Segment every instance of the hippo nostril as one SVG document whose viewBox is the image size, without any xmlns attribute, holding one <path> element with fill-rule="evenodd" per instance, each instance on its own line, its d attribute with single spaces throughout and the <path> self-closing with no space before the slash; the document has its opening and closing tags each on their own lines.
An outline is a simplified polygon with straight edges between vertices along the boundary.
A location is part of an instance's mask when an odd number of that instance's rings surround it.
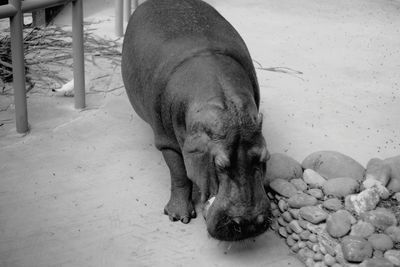
<svg viewBox="0 0 400 267">
<path fill-rule="evenodd" d="M 256 221 L 259 225 L 260 224 L 264 223 L 264 219 L 265 220 L 263 215 L 258 215 Z"/>
</svg>

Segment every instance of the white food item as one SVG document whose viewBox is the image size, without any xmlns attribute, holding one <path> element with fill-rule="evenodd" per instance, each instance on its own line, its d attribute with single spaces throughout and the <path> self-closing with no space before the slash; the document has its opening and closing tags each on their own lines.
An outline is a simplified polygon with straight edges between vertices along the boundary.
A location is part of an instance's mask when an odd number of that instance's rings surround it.
<svg viewBox="0 0 400 267">
<path fill-rule="evenodd" d="M 212 197 L 206 201 L 205 205 L 204 206 L 204 210 L 203 215 L 205 219 L 207 215 L 209 209 L 213 203 L 215 199 L 215 196 Z"/>
</svg>

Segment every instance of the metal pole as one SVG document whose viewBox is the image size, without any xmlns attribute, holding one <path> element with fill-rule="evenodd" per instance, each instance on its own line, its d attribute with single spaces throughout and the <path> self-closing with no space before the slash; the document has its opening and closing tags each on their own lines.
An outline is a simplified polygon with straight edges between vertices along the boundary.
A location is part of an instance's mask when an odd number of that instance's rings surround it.
<svg viewBox="0 0 400 267">
<path fill-rule="evenodd" d="M 9 0 L 9 3 L 17 9 L 17 13 L 10 18 L 11 47 L 12 53 L 13 81 L 16 123 L 16 129 L 18 133 L 24 133 L 29 130 L 28 121 L 27 107 L 26 94 L 25 75 L 23 37 L 23 14 L 21 8 L 21 0 Z"/>
<path fill-rule="evenodd" d="M 74 82 L 74 89 L 75 109 L 83 109 L 85 106 L 85 79 L 84 56 L 84 51 L 83 24 L 83 13 L 82 0 L 73 0 L 72 3 L 72 25 L 73 47 L 73 62 L 74 70 L 73 68 Z"/>
<path fill-rule="evenodd" d="M 123 35 L 123 0 L 115 0 L 115 35 L 119 37 Z"/>
<path fill-rule="evenodd" d="M 132 5 L 131 4 L 131 0 L 124 0 L 124 15 L 126 22 L 129 22 L 129 17 L 130 19 Z"/>
</svg>

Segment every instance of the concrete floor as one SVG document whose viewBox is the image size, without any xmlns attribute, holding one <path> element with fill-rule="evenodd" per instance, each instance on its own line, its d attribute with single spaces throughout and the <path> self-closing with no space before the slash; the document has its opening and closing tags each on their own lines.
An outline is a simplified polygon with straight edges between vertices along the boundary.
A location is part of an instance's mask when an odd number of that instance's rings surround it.
<svg viewBox="0 0 400 267">
<path fill-rule="evenodd" d="M 0 113 L 0 162 L 0 266 L 188 266 L 303 266 L 289 252 L 284 243 L 271 231 L 256 239 L 237 243 L 219 242 L 207 237 L 204 220 L 199 217 L 187 225 L 170 222 L 162 211 L 169 197 L 169 173 L 160 153 L 154 147 L 150 128 L 135 115 L 122 88 L 108 93 L 93 93 L 93 89 L 105 91 L 122 85 L 119 69 L 87 65 L 88 109 L 81 112 L 73 109 L 73 99 L 55 95 L 51 93 L 30 94 L 28 101 L 31 132 L 24 137 L 15 133 L 12 107 Z M 262 97 L 261 109 L 264 113 L 264 132 L 270 151 L 285 153 L 300 161 L 313 151 L 332 149 L 348 154 L 365 165 L 371 157 L 387 157 L 399 154 L 400 142 L 400 1 L 344 0 L 335 1 L 321 0 L 275 0 L 226 1 L 210 0 L 213 5 L 235 26 L 246 42 L 254 59 L 265 68 L 284 67 L 281 73 L 257 69 Z M 106 8 L 89 14 L 85 21 L 100 20 L 97 33 L 112 36 L 114 14 L 108 1 L 104 1 Z M 94 79 L 103 73 L 110 74 L 105 80 Z M 10 100 L 1 95 L 0 106 Z M 94 1 L 86 1 L 86 10 Z"/>
</svg>

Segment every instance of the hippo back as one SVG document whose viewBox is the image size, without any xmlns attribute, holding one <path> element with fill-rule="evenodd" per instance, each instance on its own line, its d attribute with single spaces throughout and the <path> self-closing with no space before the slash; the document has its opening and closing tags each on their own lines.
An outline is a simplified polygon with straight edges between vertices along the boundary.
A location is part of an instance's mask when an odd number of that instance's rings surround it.
<svg viewBox="0 0 400 267">
<path fill-rule="evenodd" d="M 122 57 L 122 74 L 128 96 L 136 112 L 146 121 L 154 127 L 160 117 L 159 110 L 159 98 L 165 88 L 168 81 L 175 69 L 188 59 L 204 54 L 223 54 L 231 57 L 241 64 L 248 74 L 253 86 L 255 101 L 258 108 L 259 102 L 259 89 L 255 72 L 248 50 L 243 40 L 233 27 L 213 8 L 205 2 L 197 0 L 148 0 L 138 7 L 133 14 L 128 24 L 123 44 Z"/>
</svg>

